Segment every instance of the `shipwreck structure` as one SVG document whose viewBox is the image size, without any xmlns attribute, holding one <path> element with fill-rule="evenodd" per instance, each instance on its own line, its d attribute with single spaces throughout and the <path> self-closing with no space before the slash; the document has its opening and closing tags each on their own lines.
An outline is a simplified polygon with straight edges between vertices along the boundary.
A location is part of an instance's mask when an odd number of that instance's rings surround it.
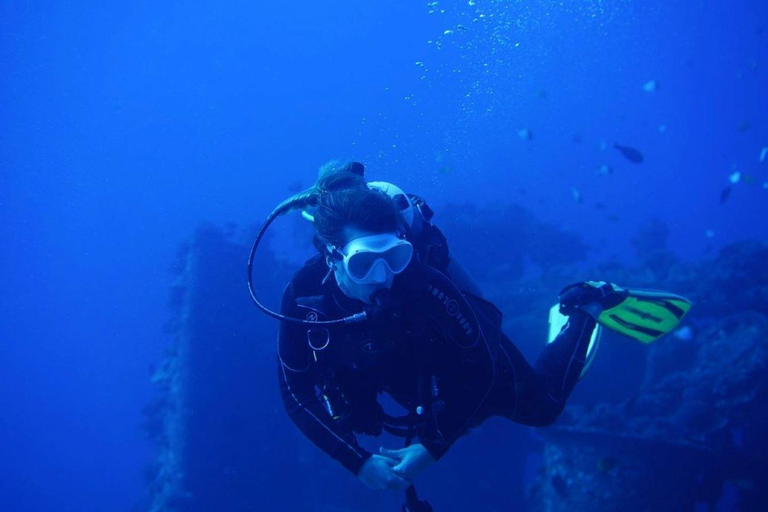
<svg viewBox="0 0 768 512">
<path fill-rule="evenodd" d="M 694 300 L 695 305 L 680 330 L 648 347 L 643 377 L 637 390 L 619 403 L 601 403 L 591 407 L 570 406 L 556 426 L 540 431 L 546 440 L 542 464 L 536 482 L 530 486 L 533 509 L 548 512 L 580 510 L 664 511 L 725 510 L 757 511 L 768 510 L 768 330 L 768 272 L 763 262 L 768 256 L 768 242 L 745 242 L 726 247 L 715 260 L 693 264 L 678 263 L 668 254 L 648 254 L 652 258 L 669 264 L 656 266 L 658 272 L 632 273 L 617 269 L 605 277 L 616 282 L 632 282 L 646 288 L 671 288 Z M 612 376 L 618 386 L 621 375 Z"/>
</svg>

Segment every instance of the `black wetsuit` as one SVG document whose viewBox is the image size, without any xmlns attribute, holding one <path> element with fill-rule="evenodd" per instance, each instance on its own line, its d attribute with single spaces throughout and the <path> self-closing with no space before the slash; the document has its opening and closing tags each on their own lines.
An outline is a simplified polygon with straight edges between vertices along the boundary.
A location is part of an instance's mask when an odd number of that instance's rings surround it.
<svg viewBox="0 0 768 512">
<path fill-rule="evenodd" d="M 283 322 L 280 329 L 278 370 L 283 400 L 290 418 L 311 441 L 356 475 L 370 454 L 356 443 L 355 432 L 378 436 L 388 421 L 376 398 L 384 391 L 410 412 L 415 435 L 436 460 L 445 454 L 456 439 L 492 415 L 501 415 L 524 425 L 544 426 L 553 422 L 559 415 L 582 370 L 595 320 L 582 312 L 573 313 L 557 339 L 545 347 L 535 366 L 531 366 L 501 330 L 501 314 L 494 305 L 470 293 L 462 292 L 440 271 L 415 261 L 395 281 L 377 315 L 365 322 L 328 328 Z M 361 311 L 364 304 L 343 295 L 332 277 L 323 281 L 329 271 L 321 255 L 310 260 L 294 277 L 284 292 L 281 311 L 284 315 L 312 320 L 342 318 Z"/>
</svg>

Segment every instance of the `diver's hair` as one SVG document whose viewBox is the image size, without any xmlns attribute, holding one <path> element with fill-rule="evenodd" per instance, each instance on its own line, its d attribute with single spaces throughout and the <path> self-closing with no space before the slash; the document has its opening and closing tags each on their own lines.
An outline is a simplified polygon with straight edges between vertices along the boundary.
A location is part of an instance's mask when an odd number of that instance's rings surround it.
<svg viewBox="0 0 768 512">
<path fill-rule="evenodd" d="M 328 174 L 319 180 L 316 186 L 318 193 L 318 205 L 314 215 L 314 225 L 321 243 L 339 247 L 347 242 L 344 236 L 344 227 L 351 227 L 376 233 L 397 232 L 403 230 L 403 219 L 394 201 L 383 192 L 377 189 L 369 189 L 364 178 L 358 174 L 347 171 L 338 171 Z"/>
<path fill-rule="evenodd" d="M 367 183 L 363 177 L 357 174 L 341 169 L 336 169 L 319 178 L 315 186 L 316 191 L 320 198 L 329 193 L 334 192 L 338 192 L 346 190 L 368 190 Z"/>
<path fill-rule="evenodd" d="M 364 177 L 364 166 L 362 163 L 349 160 L 334 159 L 325 163 L 319 168 L 318 177 L 318 181 L 319 181 L 332 174 L 344 172 L 349 172 Z"/>
</svg>

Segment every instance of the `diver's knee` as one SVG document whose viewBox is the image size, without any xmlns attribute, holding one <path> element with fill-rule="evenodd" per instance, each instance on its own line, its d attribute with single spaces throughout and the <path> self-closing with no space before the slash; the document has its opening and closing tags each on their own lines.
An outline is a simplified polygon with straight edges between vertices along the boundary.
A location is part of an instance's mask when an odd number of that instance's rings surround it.
<svg viewBox="0 0 768 512">
<path fill-rule="evenodd" d="M 547 427 L 555 423 L 559 417 L 563 408 L 555 409 L 544 408 L 526 417 L 522 417 L 518 416 L 509 418 L 516 422 L 527 426 L 539 428 Z"/>
<path fill-rule="evenodd" d="M 546 427 L 550 426 L 556 422 L 560 416 L 564 408 L 565 403 L 551 401 L 544 407 L 542 409 L 537 419 L 537 427 Z"/>
</svg>

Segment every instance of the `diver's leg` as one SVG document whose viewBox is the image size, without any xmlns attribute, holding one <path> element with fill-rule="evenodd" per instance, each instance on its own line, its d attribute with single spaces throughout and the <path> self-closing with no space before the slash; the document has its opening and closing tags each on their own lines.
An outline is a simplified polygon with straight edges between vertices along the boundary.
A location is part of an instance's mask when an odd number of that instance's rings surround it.
<svg viewBox="0 0 768 512">
<path fill-rule="evenodd" d="M 553 342 L 547 344 L 535 364 L 536 371 L 548 384 L 548 397 L 550 401 L 558 406 L 558 415 L 582 374 L 586 361 L 586 357 L 592 334 L 597 323 L 592 316 L 581 311 L 576 311 L 569 316 L 566 324 Z"/>
<path fill-rule="evenodd" d="M 554 422 L 562 411 L 568 398 L 578 381 L 584 367 L 590 339 L 596 323 L 592 317 L 582 311 L 575 311 L 569 316 L 569 320 L 555 340 L 546 346 L 534 366 L 529 365 L 522 354 L 506 336 L 502 337 L 498 365 L 500 383 L 493 397 L 497 410 L 501 410 L 501 414 L 516 422 L 534 426 L 545 426 Z"/>
</svg>

